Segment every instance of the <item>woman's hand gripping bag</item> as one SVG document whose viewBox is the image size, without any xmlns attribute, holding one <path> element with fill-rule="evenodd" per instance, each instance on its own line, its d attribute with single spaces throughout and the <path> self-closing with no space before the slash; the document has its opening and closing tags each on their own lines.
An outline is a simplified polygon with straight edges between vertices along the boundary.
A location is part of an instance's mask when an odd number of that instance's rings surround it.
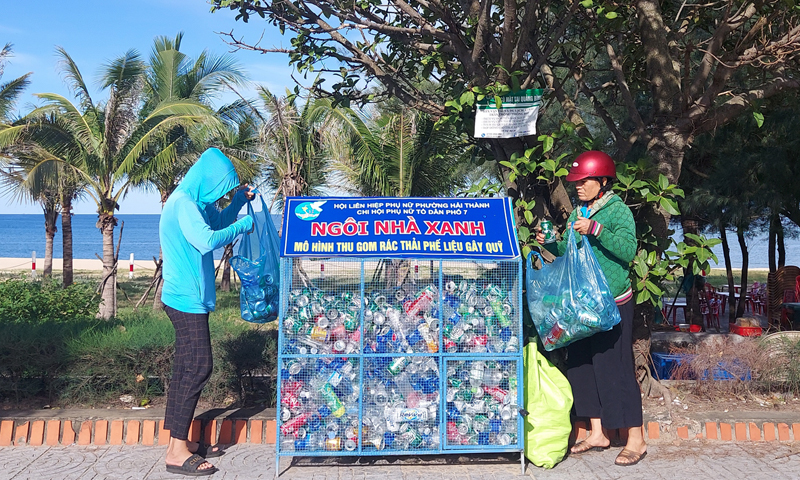
<svg viewBox="0 0 800 480">
<path fill-rule="evenodd" d="M 530 314 L 544 348 L 548 351 L 565 346 L 573 342 L 590 336 L 597 332 L 609 330 L 620 321 L 620 315 L 606 279 L 587 239 L 583 236 L 580 248 L 576 243 L 574 230 L 568 227 L 568 236 L 565 254 L 549 264 L 542 263 L 542 268 L 538 270 L 533 268 L 530 256 L 539 253 L 531 252 L 527 264 L 526 292 Z"/>
<path fill-rule="evenodd" d="M 524 417 L 525 437 L 525 457 L 536 465 L 545 468 L 552 468 L 562 460 L 566 454 L 572 428 L 570 415 L 573 399 L 570 384 L 563 374 L 538 351 L 536 339 L 532 338 L 525 347 L 523 352 L 525 376 L 525 408 L 529 414 Z"/>
<path fill-rule="evenodd" d="M 239 243 L 238 254 L 230 260 L 231 266 L 240 277 L 242 286 L 240 293 L 241 316 L 246 321 L 256 323 L 266 323 L 277 319 L 279 302 L 279 238 L 268 208 L 259 193 L 258 200 L 247 202 L 247 211 L 254 221 L 254 227 L 252 231 L 243 235 Z M 254 209 L 253 202 L 258 210 Z"/>
</svg>

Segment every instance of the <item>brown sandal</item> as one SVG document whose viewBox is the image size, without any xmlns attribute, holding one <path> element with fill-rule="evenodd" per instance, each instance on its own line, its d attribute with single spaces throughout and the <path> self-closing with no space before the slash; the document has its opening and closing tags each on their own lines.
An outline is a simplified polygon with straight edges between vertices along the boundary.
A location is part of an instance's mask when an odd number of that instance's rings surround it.
<svg viewBox="0 0 800 480">
<path fill-rule="evenodd" d="M 615 460 L 615 464 L 619 466 L 632 466 L 638 463 L 647 455 L 647 451 L 640 454 L 633 451 L 625 448 L 620 453 Z M 624 459 L 624 461 L 620 462 L 620 459 Z"/>
<path fill-rule="evenodd" d="M 606 447 L 592 445 L 585 441 L 580 441 L 573 446 L 569 453 L 575 455 L 589 452 L 600 451 L 608 450 L 609 446 L 604 446 Z"/>
</svg>

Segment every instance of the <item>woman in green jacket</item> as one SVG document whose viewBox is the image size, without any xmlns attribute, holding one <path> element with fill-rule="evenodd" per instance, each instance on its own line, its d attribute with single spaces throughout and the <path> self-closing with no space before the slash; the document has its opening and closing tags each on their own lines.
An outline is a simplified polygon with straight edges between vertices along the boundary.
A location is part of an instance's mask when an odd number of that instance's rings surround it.
<svg viewBox="0 0 800 480">
<path fill-rule="evenodd" d="M 573 390 L 575 416 L 590 418 L 591 430 L 588 438 L 574 445 L 570 452 L 575 454 L 608 449 L 610 442 L 603 429 L 627 429 L 627 443 L 614 462 L 622 467 L 637 464 L 646 454 L 647 446 L 644 440 L 641 395 L 635 372 L 632 345 L 633 315 L 634 302 L 629 277 L 629 266 L 636 253 L 635 225 L 631 211 L 611 189 L 616 173 L 614 162 L 607 154 L 597 151 L 589 151 L 577 156 L 566 179 L 575 183 L 581 206 L 573 211 L 567 222 L 578 234 L 586 236 L 608 282 L 621 316 L 621 322 L 612 329 L 575 342 L 567 346 L 567 376 Z M 564 255 L 567 241 L 544 244 L 544 236 L 540 231 L 535 239 L 556 256 Z"/>
</svg>

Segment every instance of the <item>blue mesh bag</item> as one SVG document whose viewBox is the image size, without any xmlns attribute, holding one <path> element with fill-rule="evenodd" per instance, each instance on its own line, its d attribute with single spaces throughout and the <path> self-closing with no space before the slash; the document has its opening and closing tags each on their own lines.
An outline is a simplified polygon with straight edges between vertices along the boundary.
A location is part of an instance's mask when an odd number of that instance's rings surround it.
<svg viewBox="0 0 800 480">
<path fill-rule="evenodd" d="M 231 266 L 241 278 L 240 302 L 242 318 L 246 321 L 256 323 L 266 323 L 277 319 L 279 302 L 279 238 L 268 208 L 259 193 L 258 200 L 247 202 L 247 213 L 254 219 L 254 227 L 252 231 L 243 235 L 239 245 L 237 255 L 230 260 Z M 254 202 L 260 209 L 256 210 L 253 206 Z"/>
<path fill-rule="evenodd" d="M 530 314 L 544 348 L 548 351 L 565 346 L 573 342 L 590 336 L 597 332 L 609 330 L 621 320 L 619 312 L 607 281 L 587 239 L 583 236 L 580 248 L 576 243 L 574 229 L 568 228 L 567 248 L 564 255 L 549 264 L 542 263 L 543 267 L 539 270 L 532 268 L 531 255 L 541 256 L 535 252 L 530 253 L 527 264 L 526 292 Z"/>
</svg>

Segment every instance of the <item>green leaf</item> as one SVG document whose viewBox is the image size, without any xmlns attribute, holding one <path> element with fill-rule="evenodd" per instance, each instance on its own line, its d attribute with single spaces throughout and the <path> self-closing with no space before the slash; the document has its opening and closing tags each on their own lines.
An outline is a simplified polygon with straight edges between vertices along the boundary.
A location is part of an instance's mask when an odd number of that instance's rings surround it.
<svg viewBox="0 0 800 480">
<path fill-rule="evenodd" d="M 561 168 L 555 172 L 555 176 L 558 177 L 560 177 L 568 175 L 568 170 L 564 168 Z"/>
<path fill-rule="evenodd" d="M 531 250 L 532 250 L 530 246 L 526 245 L 525 245 L 522 250 L 524 259 L 525 258 L 526 260 L 530 254 Z"/>
<path fill-rule="evenodd" d="M 519 240 L 522 242 L 527 242 L 530 236 L 530 229 L 524 226 L 520 226 L 519 228 L 518 226 L 518 232 Z"/>
<path fill-rule="evenodd" d="M 513 164 L 508 161 L 501 161 L 500 164 L 503 165 L 507 167 L 516 173 L 519 173 L 517 168 L 516 165 Z"/>
<path fill-rule="evenodd" d="M 543 144 L 543 152 L 548 152 L 553 149 L 554 140 L 552 136 L 546 136 L 544 141 Z"/>
<path fill-rule="evenodd" d="M 669 181 L 668 181 L 667 177 L 660 173 L 658 181 L 658 185 L 662 191 L 667 189 L 669 185 Z"/>
<path fill-rule="evenodd" d="M 758 112 L 753 112 L 753 116 L 756 121 L 758 129 L 759 128 L 761 128 L 764 122 L 764 116 L 762 113 Z"/>
<path fill-rule="evenodd" d="M 460 98 L 460 103 L 463 105 L 473 105 L 475 100 L 475 96 L 473 92 L 468 90 L 463 93 L 462 94 Z"/>
<path fill-rule="evenodd" d="M 614 19 L 618 17 L 618 14 L 615 12 L 607 12 L 605 15 L 606 18 L 612 20 L 610 19 Z"/>
<path fill-rule="evenodd" d="M 593 0 L 584 0 L 580 3 L 582 7 L 587 8 L 591 8 L 593 5 Z"/>
<path fill-rule="evenodd" d="M 529 210 L 525 210 L 524 212 L 524 216 L 527 223 L 529 224 L 533 224 L 533 220 L 534 220 L 532 212 Z"/>
<path fill-rule="evenodd" d="M 679 211 L 677 202 L 673 199 L 665 198 L 661 198 L 660 203 L 661 207 L 666 211 L 672 215 L 680 215 L 680 211 Z"/>
<path fill-rule="evenodd" d="M 494 101 L 497 109 L 503 108 L 502 107 L 502 100 L 500 96 L 496 95 L 494 97 Z"/>
<path fill-rule="evenodd" d="M 698 244 L 702 244 L 704 243 L 704 239 L 700 236 L 695 234 L 689 233 L 684 233 L 684 236 Z"/>
</svg>

